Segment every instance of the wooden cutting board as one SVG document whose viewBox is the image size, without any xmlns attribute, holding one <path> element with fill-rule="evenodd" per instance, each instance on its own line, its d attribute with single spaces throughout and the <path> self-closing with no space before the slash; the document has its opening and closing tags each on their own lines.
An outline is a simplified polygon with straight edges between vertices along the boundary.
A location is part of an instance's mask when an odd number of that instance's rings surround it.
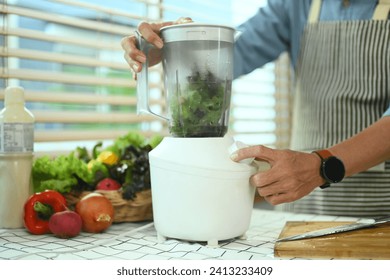
<svg viewBox="0 0 390 280">
<path fill-rule="evenodd" d="M 390 259 L 390 222 L 386 224 L 372 228 L 358 230 L 309 239 L 284 242 L 276 242 L 274 248 L 274 256 L 284 258 L 327 259 Z M 284 227 L 279 237 L 280 238 L 303 233 L 315 230 L 337 226 L 352 223 L 350 222 L 287 222 Z"/>
</svg>

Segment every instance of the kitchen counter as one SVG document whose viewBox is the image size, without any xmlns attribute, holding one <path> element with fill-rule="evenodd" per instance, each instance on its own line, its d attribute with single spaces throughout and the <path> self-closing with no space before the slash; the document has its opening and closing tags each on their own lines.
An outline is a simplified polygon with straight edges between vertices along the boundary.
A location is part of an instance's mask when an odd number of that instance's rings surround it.
<svg viewBox="0 0 390 280">
<path fill-rule="evenodd" d="M 357 219 L 342 217 L 286 213 L 270 210 L 254 209 L 250 227 L 247 232 L 247 240 L 236 239 L 220 242 L 218 247 L 210 247 L 203 243 L 188 242 L 169 239 L 162 243 L 157 243 L 157 235 L 152 222 L 113 224 L 107 232 L 99 234 L 82 233 L 77 237 L 70 239 L 62 239 L 49 235 L 32 235 L 23 229 L 0 229 L 0 260 L 19 259 L 25 260 L 29 259 L 42 260 L 47 259 L 66 260 L 70 259 L 99 260 L 103 259 L 126 260 L 134 259 L 139 260 L 166 260 L 170 259 L 203 260 L 215 259 L 220 260 L 262 260 L 279 259 L 274 257 L 274 244 L 286 222 L 291 221 L 353 221 Z"/>
</svg>

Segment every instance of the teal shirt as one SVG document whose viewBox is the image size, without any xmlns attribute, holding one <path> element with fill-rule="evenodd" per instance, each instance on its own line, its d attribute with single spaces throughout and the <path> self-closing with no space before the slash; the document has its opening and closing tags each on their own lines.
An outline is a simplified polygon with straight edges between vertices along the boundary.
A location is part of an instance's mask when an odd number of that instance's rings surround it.
<svg viewBox="0 0 390 280">
<path fill-rule="evenodd" d="M 280 54 L 286 51 L 289 53 L 293 67 L 295 68 L 299 54 L 301 37 L 308 18 L 309 11 L 312 0 L 268 0 L 267 6 L 260 8 L 255 15 L 237 28 L 240 33 L 235 43 L 234 60 L 234 78 L 247 74 L 269 62 L 273 61 L 278 58 Z M 349 5 L 345 7 L 342 0 L 323 0 L 320 15 L 320 21 L 361 20 L 371 20 L 378 0 L 349 0 Z M 390 106 L 385 114 L 390 116 Z"/>
</svg>

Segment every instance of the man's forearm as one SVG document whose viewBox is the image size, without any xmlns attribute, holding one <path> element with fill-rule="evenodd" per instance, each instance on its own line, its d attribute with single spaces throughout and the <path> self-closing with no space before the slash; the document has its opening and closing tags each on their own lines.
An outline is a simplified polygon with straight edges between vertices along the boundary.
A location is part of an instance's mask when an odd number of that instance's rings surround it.
<svg viewBox="0 0 390 280">
<path fill-rule="evenodd" d="M 343 161 L 346 169 L 346 176 L 350 176 L 357 173 L 364 171 L 390 158 L 390 116 L 382 118 L 372 125 L 356 135 L 328 149 Z"/>
</svg>

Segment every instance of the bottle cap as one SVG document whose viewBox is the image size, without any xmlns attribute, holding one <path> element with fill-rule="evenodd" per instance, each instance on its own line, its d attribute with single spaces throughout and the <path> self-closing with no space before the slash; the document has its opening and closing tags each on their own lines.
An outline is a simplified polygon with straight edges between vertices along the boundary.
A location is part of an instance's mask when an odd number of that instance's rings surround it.
<svg viewBox="0 0 390 280">
<path fill-rule="evenodd" d="M 5 95 L 4 102 L 5 106 L 9 105 L 10 104 L 18 104 L 22 103 L 23 104 L 25 100 L 24 95 L 24 89 L 23 87 L 15 86 L 10 86 L 5 89 Z"/>
</svg>

